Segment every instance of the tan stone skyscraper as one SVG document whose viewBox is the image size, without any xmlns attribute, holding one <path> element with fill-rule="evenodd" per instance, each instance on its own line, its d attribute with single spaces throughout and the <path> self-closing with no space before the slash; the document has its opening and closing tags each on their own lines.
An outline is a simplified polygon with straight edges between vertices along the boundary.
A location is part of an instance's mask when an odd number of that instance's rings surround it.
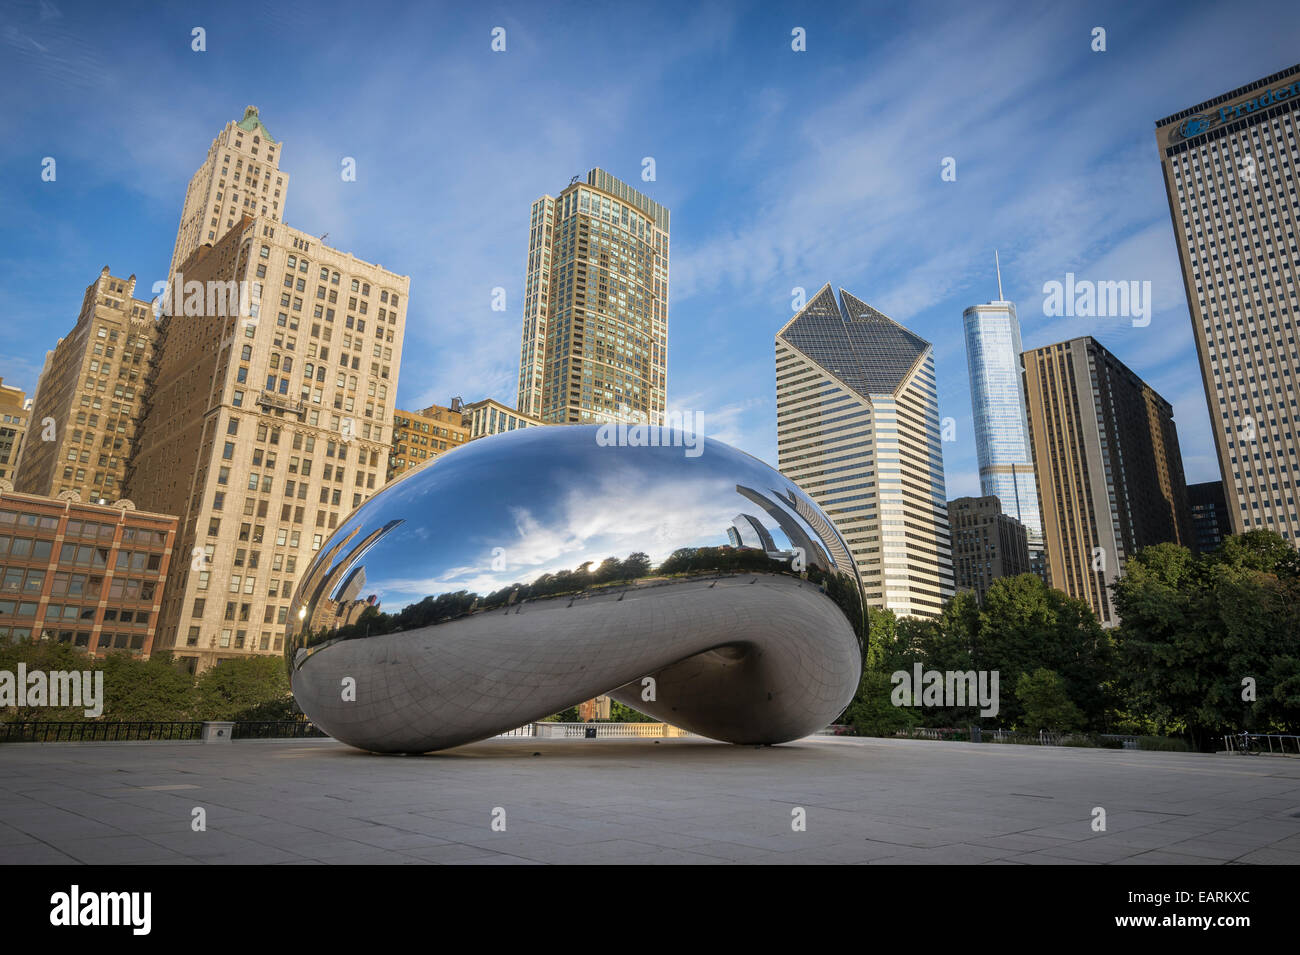
<svg viewBox="0 0 1300 955">
<path fill-rule="evenodd" d="M 1266 528 L 1300 546 L 1300 353 L 1295 340 L 1300 311 L 1300 245 L 1296 235 L 1300 206 L 1296 180 L 1300 173 L 1300 64 L 1208 99 L 1156 122 L 1156 136 L 1232 533 Z"/>
<path fill-rule="evenodd" d="M 243 215 L 268 218 L 276 222 L 282 218 L 289 175 L 279 169 L 280 147 L 261 122 L 257 108 L 249 105 L 241 121 L 229 121 L 211 144 L 206 159 L 189 183 L 168 274 L 169 278 L 194 251 L 205 243 L 213 243 L 236 225 Z"/>
<path fill-rule="evenodd" d="M 14 484 L 17 491 L 47 496 L 74 490 L 83 502 L 114 501 L 121 497 L 125 466 L 135 440 L 143 386 L 152 360 L 156 329 L 151 303 L 134 297 L 135 277 L 115 278 L 106 265 L 97 279 L 87 287 L 75 326 L 56 346 L 41 377 L 28 428 L 26 442 Z"/>
<path fill-rule="evenodd" d="M 609 420 L 635 420 L 662 423 L 665 408 L 669 261 L 669 210 L 597 167 L 581 182 L 577 176 L 558 197 L 542 196 L 532 206 L 517 409 L 550 424 L 586 423 Z"/>
<path fill-rule="evenodd" d="M 890 609 L 901 615 L 936 616 L 955 591 L 932 345 L 842 289 L 839 303 L 828 283 L 776 334 L 777 445 L 780 470 L 812 497 L 835 523 L 853 553 L 870 605 Z"/>
<path fill-rule="evenodd" d="M 244 218 L 212 247 L 200 247 L 180 268 L 187 282 L 248 282 L 249 316 L 165 316 L 159 326 L 159 344 L 138 451 L 131 462 L 127 489 L 140 507 L 180 515 L 176 560 L 171 567 L 155 643 L 200 670 L 226 657 L 281 651 L 288 607 L 296 579 L 341 519 L 385 484 L 410 279 L 321 244 L 316 238 L 267 218 Z"/>
<path fill-rule="evenodd" d="M 1023 352 L 1030 438 L 1043 524 L 1050 585 L 1088 603 L 1106 627 L 1118 623 L 1108 586 L 1122 574 L 1126 559 L 1139 548 L 1166 541 L 1191 546 L 1193 532 L 1172 406 L 1093 338 L 1083 337 Z"/>
<path fill-rule="evenodd" d="M 0 480 L 5 480 L 12 484 L 16 474 L 16 467 L 21 453 L 30 409 L 26 407 L 27 401 L 25 393 L 20 389 L 5 385 L 0 377 Z"/>
</svg>

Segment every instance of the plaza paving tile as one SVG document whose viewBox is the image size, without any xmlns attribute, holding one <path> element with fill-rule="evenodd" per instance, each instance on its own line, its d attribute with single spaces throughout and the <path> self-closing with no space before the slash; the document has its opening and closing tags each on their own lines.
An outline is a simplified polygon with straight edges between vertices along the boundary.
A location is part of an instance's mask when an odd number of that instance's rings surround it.
<svg viewBox="0 0 1300 955">
<path fill-rule="evenodd" d="M 695 738 L 664 740 L 491 740 L 424 757 L 376 757 L 329 740 L 127 744 L 11 744 L 0 748 L 0 864 L 132 863 L 403 864 L 1176 864 L 1300 864 L 1300 759 L 889 740 L 815 737 L 776 747 L 738 747 Z M 206 832 L 190 828 L 194 808 L 206 809 Z M 1091 829 L 1095 808 L 1106 810 L 1106 831 Z M 804 809 L 806 831 L 792 829 L 794 809 Z M 492 829 L 504 809 L 505 831 Z"/>
</svg>

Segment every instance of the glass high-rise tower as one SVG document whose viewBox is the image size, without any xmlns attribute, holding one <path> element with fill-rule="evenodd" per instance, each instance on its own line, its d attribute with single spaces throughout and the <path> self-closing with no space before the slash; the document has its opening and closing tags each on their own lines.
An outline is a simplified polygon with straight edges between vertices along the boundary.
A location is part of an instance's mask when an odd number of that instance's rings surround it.
<svg viewBox="0 0 1300 955">
<path fill-rule="evenodd" d="M 982 495 L 998 497 L 1003 513 L 1018 520 L 1026 528 L 1032 569 L 1040 575 L 1044 573 L 1043 534 L 1028 427 L 1021 361 L 1022 347 L 1020 329 L 1014 304 L 1000 297 L 998 301 L 966 308 L 963 317 L 975 437 Z"/>
<path fill-rule="evenodd" d="M 1297 237 L 1300 205 L 1296 179 L 1300 177 L 1300 64 L 1177 112 L 1156 122 L 1157 141 L 1233 534 L 1263 528 L 1300 543 L 1300 349 L 1296 340 L 1300 314 L 1300 241 Z"/>
<path fill-rule="evenodd" d="M 589 172 L 585 182 L 576 177 L 557 197 L 542 196 L 532 206 L 518 390 L 517 409 L 548 424 L 577 424 L 612 420 L 643 421 L 661 425 L 665 409 L 668 300 L 669 210 L 597 167 Z"/>
</svg>

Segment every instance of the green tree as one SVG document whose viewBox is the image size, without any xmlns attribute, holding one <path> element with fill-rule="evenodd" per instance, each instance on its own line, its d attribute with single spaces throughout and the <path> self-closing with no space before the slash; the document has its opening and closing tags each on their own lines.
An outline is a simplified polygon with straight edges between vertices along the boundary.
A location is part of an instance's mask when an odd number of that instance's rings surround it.
<svg viewBox="0 0 1300 955">
<path fill-rule="evenodd" d="M 12 674 L 16 685 L 19 664 L 25 664 L 25 672 L 40 671 L 47 673 L 54 671 L 93 671 L 98 668 L 98 662 L 86 652 L 71 645 L 50 640 L 29 640 L 0 644 L 0 670 Z M 54 721 L 61 722 L 86 720 L 85 707 L 65 707 L 35 706 L 30 705 L 6 707 L 0 712 L 6 722 Z"/>
<path fill-rule="evenodd" d="M 650 722 L 657 722 L 655 719 L 640 712 L 632 707 L 611 699 L 610 704 L 610 721 L 635 723 Z"/>
<path fill-rule="evenodd" d="M 620 579 L 621 575 L 622 562 L 616 557 L 611 556 L 603 560 L 594 573 L 593 578 L 594 583 L 601 584 Z"/>
<path fill-rule="evenodd" d="M 1051 670 L 1040 667 L 1031 674 L 1022 674 L 1015 685 L 1015 695 L 1022 709 L 1021 726 L 1031 732 L 1046 730 L 1052 732 L 1074 732 L 1084 724 L 1084 715 L 1071 700 L 1060 676 Z"/>
<path fill-rule="evenodd" d="M 293 711 L 289 683 L 284 664 L 280 658 L 258 656 L 224 661 L 201 673 L 195 687 L 195 718 L 202 720 L 264 720 L 289 719 Z"/>
<path fill-rule="evenodd" d="M 113 721 L 182 721 L 190 719 L 194 701 L 194 679 L 190 674 L 175 665 L 169 653 L 162 651 L 144 661 L 125 653 L 110 653 L 102 662 L 105 684 L 104 718 Z"/>
<path fill-rule="evenodd" d="M 1083 713 L 1085 729 L 1103 730 L 1114 699 L 1111 686 L 1113 651 L 1111 639 L 1087 604 L 1062 592 L 1046 587 L 1036 575 L 1027 574 L 996 580 L 989 589 L 979 615 L 979 627 L 970 651 L 974 669 L 999 672 L 1000 690 L 1015 688 L 1021 676 L 1043 667 L 1059 674 L 1068 697 Z M 1025 713 L 1016 695 L 1002 692 L 997 722 L 1017 723 Z"/>
<path fill-rule="evenodd" d="M 1147 715 L 1163 728 L 1184 732 L 1194 747 L 1213 749 L 1223 735 L 1243 729 L 1293 732 L 1300 727 L 1300 564 L 1290 543 L 1272 532 L 1254 531 L 1227 539 L 1217 552 L 1197 557 L 1178 545 L 1163 544 L 1143 549 L 1127 560 L 1125 575 L 1113 585 L 1114 601 L 1122 622 L 1114 632 L 1124 701 L 1129 710 Z M 1245 682 L 1254 687 L 1255 701 L 1248 700 Z"/>
<path fill-rule="evenodd" d="M 643 552 L 633 552 L 621 563 L 621 579 L 634 580 L 650 575 L 652 564 L 648 555 Z"/>
</svg>

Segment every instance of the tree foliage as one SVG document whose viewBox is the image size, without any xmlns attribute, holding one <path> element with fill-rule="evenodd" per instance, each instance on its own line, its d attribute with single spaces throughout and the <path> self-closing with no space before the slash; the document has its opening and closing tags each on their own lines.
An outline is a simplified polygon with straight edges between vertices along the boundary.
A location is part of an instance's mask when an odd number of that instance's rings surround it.
<svg viewBox="0 0 1300 955">
<path fill-rule="evenodd" d="M 1295 732 L 1300 723 L 1300 561 L 1292 545 L 1272 532 L 1254 531 L 1227 539 L 1217 552 L 1196 556 L 1178 545 L 1163 544 L 1141 550 L 1127 561 L 1125 575 L 1114 585 L 1115 605 L 1123 620 L 1115 633 L 1119 681 L 1127 709 L 1148 714 L 1162 727 L 1185 733 L 1197 748 L 1211 748 L 1222 735 L 1243 730 Z"/>
</svg>

